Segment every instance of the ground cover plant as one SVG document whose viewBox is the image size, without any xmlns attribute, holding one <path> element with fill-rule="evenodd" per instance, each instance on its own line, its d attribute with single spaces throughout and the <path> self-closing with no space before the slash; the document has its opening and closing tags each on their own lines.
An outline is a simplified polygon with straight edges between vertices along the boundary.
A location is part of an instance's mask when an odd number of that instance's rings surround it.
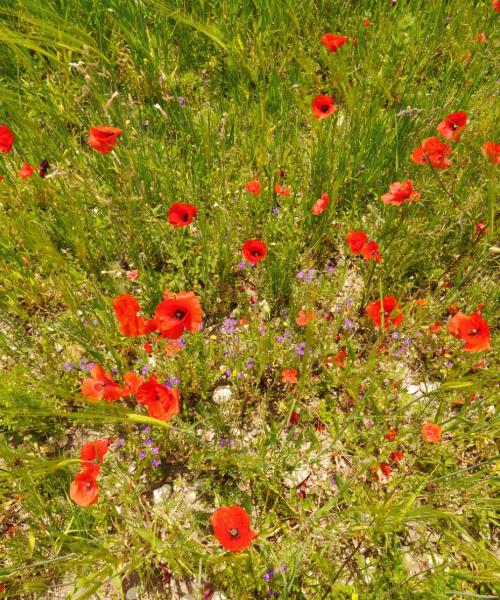
<svg viewBox="0 0 500 600">
<path fill-rule="evenodd" d="M 0 425 L 0 598 L 360 599 L 496 598 L 499 586 L 497 508 L 498 363 L 495 352 L 498 300 L 497 179 L 500 159 L 496 33 L 500 4 L 489 0 L 246 1 L 86 0 L 0 0 Z"/>
</svg>

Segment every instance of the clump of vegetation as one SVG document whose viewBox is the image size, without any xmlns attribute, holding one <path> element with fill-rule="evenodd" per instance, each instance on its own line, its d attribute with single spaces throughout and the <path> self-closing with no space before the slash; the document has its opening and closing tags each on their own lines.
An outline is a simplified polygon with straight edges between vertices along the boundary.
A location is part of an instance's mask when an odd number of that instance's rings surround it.
<svg viewBox="0 0 500 600">
<path fill-rule="evenodd" d="M 496 85 L 494 33 L 500 10 L 499 2 L 394 1 L 348 2 L 171 2 L 155 0 L 106 4 L 97 0 L 20 0 L 1 6 L 0 191 L 0 362 L 3 374 L 0 385 L 0 598 L 29 598 L 326 599 L 495 598 L 499 580 L 495 556 L 498 364 L 494 350 L 498 303 L 496 181 L 500 156 L 495 110 Z"/>
</svg>

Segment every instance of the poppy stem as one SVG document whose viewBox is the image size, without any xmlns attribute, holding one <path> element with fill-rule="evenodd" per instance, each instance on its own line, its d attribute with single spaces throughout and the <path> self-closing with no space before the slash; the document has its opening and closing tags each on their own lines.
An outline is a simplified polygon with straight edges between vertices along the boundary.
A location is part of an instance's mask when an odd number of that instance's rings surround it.
<svg viewBox="0 0 500 600">
<path fill-rule="evenodd" d="M 445 269 L 438 278 L 438 281 L 442 279 L 454 269 L 460 262 L 469 252 L 473 251 L 478 242 L 482 238 L 482 234 L 480 231 L 471 244 Z"/>
<path fill-rule="evenodd" d="M 442 180 L 436 170 L 430 162 L 429 165 L 431 168 L 440 186 L 449 198 L 455 202 L 459 202 L 458 198 L 452 193 L 448 190 L 442 181 Z"/>
<path fill-rule="evenodd" d="M 372 261 L 372 263 L 370 266 L 370 272 L 369 272 L 366 284 L 365 283 L 362 299 L 359 308 L 359 312 L 360 316 L 362 316 L 364 307 L 367 297 L 369 294 L 369 290 L 371 282 L 372 281 L 375 270 L 375 261 Z"/>
</svg>

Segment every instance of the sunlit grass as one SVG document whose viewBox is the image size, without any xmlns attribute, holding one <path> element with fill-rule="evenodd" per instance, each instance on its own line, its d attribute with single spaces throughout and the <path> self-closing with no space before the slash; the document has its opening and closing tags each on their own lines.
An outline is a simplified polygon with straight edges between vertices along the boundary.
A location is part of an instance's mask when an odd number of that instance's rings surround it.
<svg viewBox="0 0 500 600">
<path fill-rule="evenodd" d="M 12 152 L 0 155 L 0 361 L 3 375 L 0 386 L 0 580 L 5 598 L 93 597 L 120 598 L 136 586 L 139 598 L 165 598 L 181 585 L 196 599 L 217 591 L 229 599 L 278 598 L 494 598 L 499 585 L 495 555 L 498 368 L 493 349 L 468 354 L 448 332 L 449 318 L 458 310 L 470 315 L 480 304 L 495 343 L 498 300 L 497 168 L 480 151 L 485 141 L 498 139 L 495 71 L 497 14 L 489 1 L 334 2 L 318 1 L 131 2 L 0 0 L 0 124 L 7 123 L 16 137 Z M 182 337 L 186 347 L 170 357 L 156 336 L 129 338 L 120 334 L 112 303 L 117 294 L 133 294 L 149 319 L 165 291 L 193 291 L 201 300 L 204 327 Z M 113 403 L 88 401 L 79 390 L 91 363 L 99 363 L 121 380 L 126 371 L 157 373 L 161 381 L 178 378 L 182 412 L 167 423 L 150 418 L 132 397 Z M 412 152 L 449 113 L 466 111 L 467 130 L 453 147 L 451 168 L 438 170 L 409 161 Z M 82 444 L 97 437 L 113 441 L 99 475 L 99 502 L 87 508 L 78 507 L 68 496 Z M 244 506 L 259 537 L 242 553 L 222 552 L 208 520 L 220 505 Z M 364 313 L 368 303 L 392 294 L 399 301 L 404 319 L 400 328 L 381 333 Z M 112 153 L 98 154 L 87 142 L 89 126 L 112 125 L 123 130 Z M 421 200 L 393 207 L 380 201 L 391 183 L 411 178 Z M 359 229 L 380 245 L 380 264 L 351 253 L 345 235 Z M 175 229 L 167 222 L 168 209 L 175 201 L 197 205 L 198 213 L 190 227 Z M 268 256 L 254 268 L 242 262 L 241 245 L 253 237 L 266 241 Z M 311 101 L 320 92 L 334 97 L 338 111 L 320 122 L 312 118 Z M 16 173 L 24 162 L 37 167 L 46 158 L 49 176 L 20 179 Z M 440 444 L 424 443 L 420 432 L 424 422 L 440 423 L 443 436 Z M 328 31 L 351 38 L 335 53 L 328 53 L 319 40 Z M 332 199 L 324 213 L 313 216 L 311 207 L 324 192 Z M 295 324 L 298 310 L 315 312 L 315 319 L 305 327 Z M 392 462 L 389 481 L 373 475 L 383 462 Z M 256 197 L 244 185 L 257 177 L 263 188 Z M 297 371 L 297 384 L 282 381 L 284 368 Z M 395 465 L 388 456 L 398 449 L 405 459 Z M 290 197 L 275 194 L 277 183 L 291 190 Z M 152 448 L 157 448 L 161 466 L 152 467 Z M 383 439 L 391 427 L 399 433 L 394 441 Z M 341 351 L 345 367 L 333 362 Z M 443 329 L 428 333 L 437 321 Z M 138 269 L 135 282 L 126 275 Z"/>
</svg>

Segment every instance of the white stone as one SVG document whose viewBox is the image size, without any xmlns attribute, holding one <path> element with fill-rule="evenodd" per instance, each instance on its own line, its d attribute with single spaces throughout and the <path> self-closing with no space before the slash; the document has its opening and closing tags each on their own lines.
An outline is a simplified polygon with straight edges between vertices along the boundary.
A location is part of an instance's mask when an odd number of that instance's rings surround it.
<svg viewBox="0 0 500 600">
<path fill-rule="evenodd" d="M 168 483 L 158 488 L 153 491 L 153 501 L 155 505 L 160 504 L 170 497 L 172 493 L 172 488 Z"/>
<path fill-rule="evenodd" d="M 293 488 L 297 487 L 310 476 L 310 471 L 307 467 L 303 466 L 297 468 L 286 476 L 284 480 L 285 485 L 289 488 Z"/>
<path fill-rule="evenodd" d="M 133 587 L 129 589 L 126 594 L 126 600 L 137 600 L 139 596 L 138 595 L 138 589 L 137 587 Z"/>
</svg>

